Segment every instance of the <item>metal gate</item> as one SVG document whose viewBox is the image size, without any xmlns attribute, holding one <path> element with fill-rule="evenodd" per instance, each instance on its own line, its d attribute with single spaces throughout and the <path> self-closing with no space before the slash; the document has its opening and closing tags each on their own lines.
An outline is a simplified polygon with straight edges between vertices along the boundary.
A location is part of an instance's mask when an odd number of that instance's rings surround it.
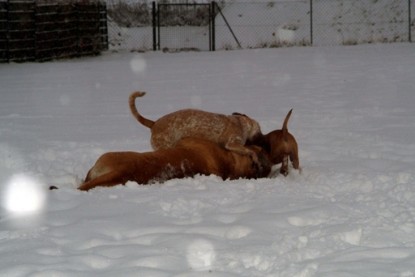
<svg viewBox="0 0 415 277">
<path fill-rule="evenodd" d="M 174 3 L 176 4 L 159 3 L 155 4 L 153 1 L 153 50 L 162 50 L 167 52 L 176 51 L 215 51 L 214 32 L 214 8 L 215 3 L 207 4 L 196 3 L 182 4 Z"/>
</svg>

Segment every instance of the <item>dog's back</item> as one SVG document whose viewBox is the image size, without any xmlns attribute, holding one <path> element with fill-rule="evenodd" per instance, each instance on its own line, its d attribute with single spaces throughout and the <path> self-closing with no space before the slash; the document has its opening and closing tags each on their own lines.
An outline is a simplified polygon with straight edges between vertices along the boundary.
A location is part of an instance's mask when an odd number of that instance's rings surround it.
<svg viewBox="0 0 415 277">
<path fill-rule="evenodd" d="M 228 116 L 208 112 L 199 110 L 189 109 L 184 109 L 165 115 L 157 120 L 152 127 L 152 132 L 151 141 L 154 149 L 163 149 L 173 147 L 181 138 L 191 137 L 205 139 L 219 144 L 223 147 L 227 142 L 228 138 L 225 133 L 226 132 L 232 131 L 242 137 L 243 133 L 240 133 L 240 129 L 237 125 L 233 128 L 229 124 Z M 230 128 L 234 130 L 227 130 Z"/>
<path fill-rule="evenodd" d="M 230 150 L 236 151 L 240 153 L 251 154 L 250 151 L 244 148 L 245 142 L 261 133 L 259 123 L 245 115 L 240 114 L 226 115 L 208 112 L 207 111 L 192 109 L 185 109 L 167 114 L 155 121 L 150 120 L 139 114 L 135 105 L 135 98 L 144 96 L 146 92 L 133 92 L 129 98 L 129 103 L 130 109 L 134 117 L 143 125 L 151 129 L 151 143 L 154 150 L 172 148 L 181 139 L 187 137 L 206 139 L 216 143 Z"/>
<path fill-rule="evenodd" d="M 252 178 L 267 177 L 270 171 L 271 165 L 266 155 L 262 153 L 260 148 L 252 147 L 253 151 L 258 152 L 261 163 L 261 167 L 255 167 L 250 157 L 229 151 L 208 140 L 192 138 L 185 138 L 178 143 L 174 148 L 157 150 L 157 151 L 141 153 L 131 152 L 112 152 L 102 155 L 88 173 L 84 183 L 78 188 L 81 190 L 88 190 L 98 186 L 113 186 L 117 184 L 124 184 L 128 181 L 134 181 L 140 184 L 147 184 L 155 182 L 163 182 L 167 180 L 175 178 L 192 177 L 197 174 L 206 175 L 214 174 L 225 179 Z"/>
</svg>

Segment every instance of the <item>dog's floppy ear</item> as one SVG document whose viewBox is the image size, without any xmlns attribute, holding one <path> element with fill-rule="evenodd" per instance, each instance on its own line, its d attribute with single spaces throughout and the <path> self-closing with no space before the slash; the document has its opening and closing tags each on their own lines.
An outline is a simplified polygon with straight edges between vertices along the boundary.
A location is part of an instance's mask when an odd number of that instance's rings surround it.
<svg viewBox="0 0 415 277">
<path fill-rule="evenodd" d="M 273 165 L 270 160 L 268 153 L 261 147 L 257 145 L 250 145 L 249 148 L 250 149 L 255 152 L 258 158 L 259 164 L 257 164 L 253 163 L 253 165 L 256 169 L 257 170 L 255 178 L 259 178 L 268 176 L 271 170 L 272 165 Z"/>
</svg>

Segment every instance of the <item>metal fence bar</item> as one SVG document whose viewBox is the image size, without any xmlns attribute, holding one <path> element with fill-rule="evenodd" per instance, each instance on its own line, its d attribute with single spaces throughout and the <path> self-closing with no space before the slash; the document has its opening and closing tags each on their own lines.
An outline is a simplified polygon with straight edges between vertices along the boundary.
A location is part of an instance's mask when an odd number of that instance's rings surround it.
<svg viewBox="0 0 415 277">
<path fill-rule="evenodd" d="M 156 21 L 157 15 L 156 3 L 154 0 L 152 3 L 152 22 L 153 40 L 153 51 L 156 51 L 157 49 L 157 19 Z"/>
<path fill-rule="evenodd" d="M 208 18 L 209 26 L 208 24 L 209 34 L 209 51 L 213 51 L 213 36 L 214 28 L 212 22 L 214 22 L 214 19 L 212 14 L 213 10 L 211 8 L 211 4 L 208 4 Z"/>
<path fill-rule="evenodd" d="M 157 40 L 156 42 L 157 46 L 157 50 L 160 50 L 160 42 L 161 38 L 160 31 L 160 14 L 159 3 L 157 6 Z"/>
<path fill-rule="evenodd" d="M 412 29 L 411 31 L 412 23 L 411 6 L 411 0 L 408 0 L 408 41 L 411 42 L 412 42 Z"/>
<path fill-rule="evenodd" d="M 240 49 L 242 48 L 241 44 L 235 34 L 232 28 L 226 18 L 222 12 L 221 7 L 220 9 L 219 5 L 216 5 L 216 7 L 223 19 L 225 23 L 233 37 L 235 41 Z"/>
<path fill-rule="evenodd" d="M 309 7 L 310 11 L 310 45 L 313 45 L 313 0 L 310 0 L 310 9 Z"/>
<path fill-rule="evenodd" d="M 215 6 L 217 5 L 215 1 L 212 1 L 211 4 L 210 11 L 211 9 L 210 14 L 211 18 L 210 22 L 211 26 L 211 51 L 215 51 L 216 49 L 216 45 L 215 22 Z"/>
</svg>

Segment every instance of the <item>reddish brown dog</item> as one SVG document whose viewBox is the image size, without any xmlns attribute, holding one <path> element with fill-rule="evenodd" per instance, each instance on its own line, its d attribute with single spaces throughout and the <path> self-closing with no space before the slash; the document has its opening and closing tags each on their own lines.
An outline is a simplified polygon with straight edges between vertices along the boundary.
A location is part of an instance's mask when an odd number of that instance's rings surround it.
<svg viewBox="0 0 415 277">
<path fill-rule="evenodd" d="M 243 114 L 226 115 L 191 109 L 180 110 L 166 115 L 154 121 L 148 119 L 139 114 L 135 105 L 135 98 L 144 96 L 146 92 L 133 92 L 129 98 L 129 104 L 131 112 L 138 121 L 145 126 L 151 129 L 151 143 L 154 150 L 165 149 L 174 147 L 181 138 L 188 137 L 200 138 L 209 140 L 231 151 L 241 154 L 251 156 L 255 163 L 259 164 L 255 152 L 245 146 L 246 141 L 255 139 L 256 136 L 260 136 L 261 132 L 259 124 L 254 120 Z"/>
<path fill-rule="evenodd" d="M 257 137 L 253 140 L 249 141 L 248 144 L 258 145 L 259 146 L 269 153 L 269 158 L 272 164 L 276 164 L 283 163 L 280 169 L 280 173 L 287 177 L 289 169 L 288 168 L 289 160 L 291 160 L 294 169 L 300 169 L 298 151 L 298 145 L 294 136 L 288 132 L 287 124 L 292 112 L 292 108 L 286 116 L 281 130 L 275 130 L 263 136 Z"/>
<path fill-rule="evenodd" d="M 86 177 L 85 182 L 78 187 L 79 190 L 89 190 L 98 186 L 105 187 L 110 187 L 120 184 L 124 184 L 128 181 L 134 181 L 140 184 L 148 184 L 158 182 L 163 182 L 170 179 L 196 176 L 197 174 L 206 175 L 214 174 L 225 179 L 254 178 L 267 177 L 271 170 L 271 164 L 268 159 L 268 155 L 259 147 L 250 145 L 249 149 L 258 155 L 260 166 L 254 166 L 252 159 L 248 156 L 229 151 L 210 141 L 202 139 L 192 138 L 185 138 L 177 143 L 175 147 L 167 149 L 162 149 L 151 152 L 140 153 L 132 152 L 111 152 L 103 154 L 89 171 Z"/>
</svg>

